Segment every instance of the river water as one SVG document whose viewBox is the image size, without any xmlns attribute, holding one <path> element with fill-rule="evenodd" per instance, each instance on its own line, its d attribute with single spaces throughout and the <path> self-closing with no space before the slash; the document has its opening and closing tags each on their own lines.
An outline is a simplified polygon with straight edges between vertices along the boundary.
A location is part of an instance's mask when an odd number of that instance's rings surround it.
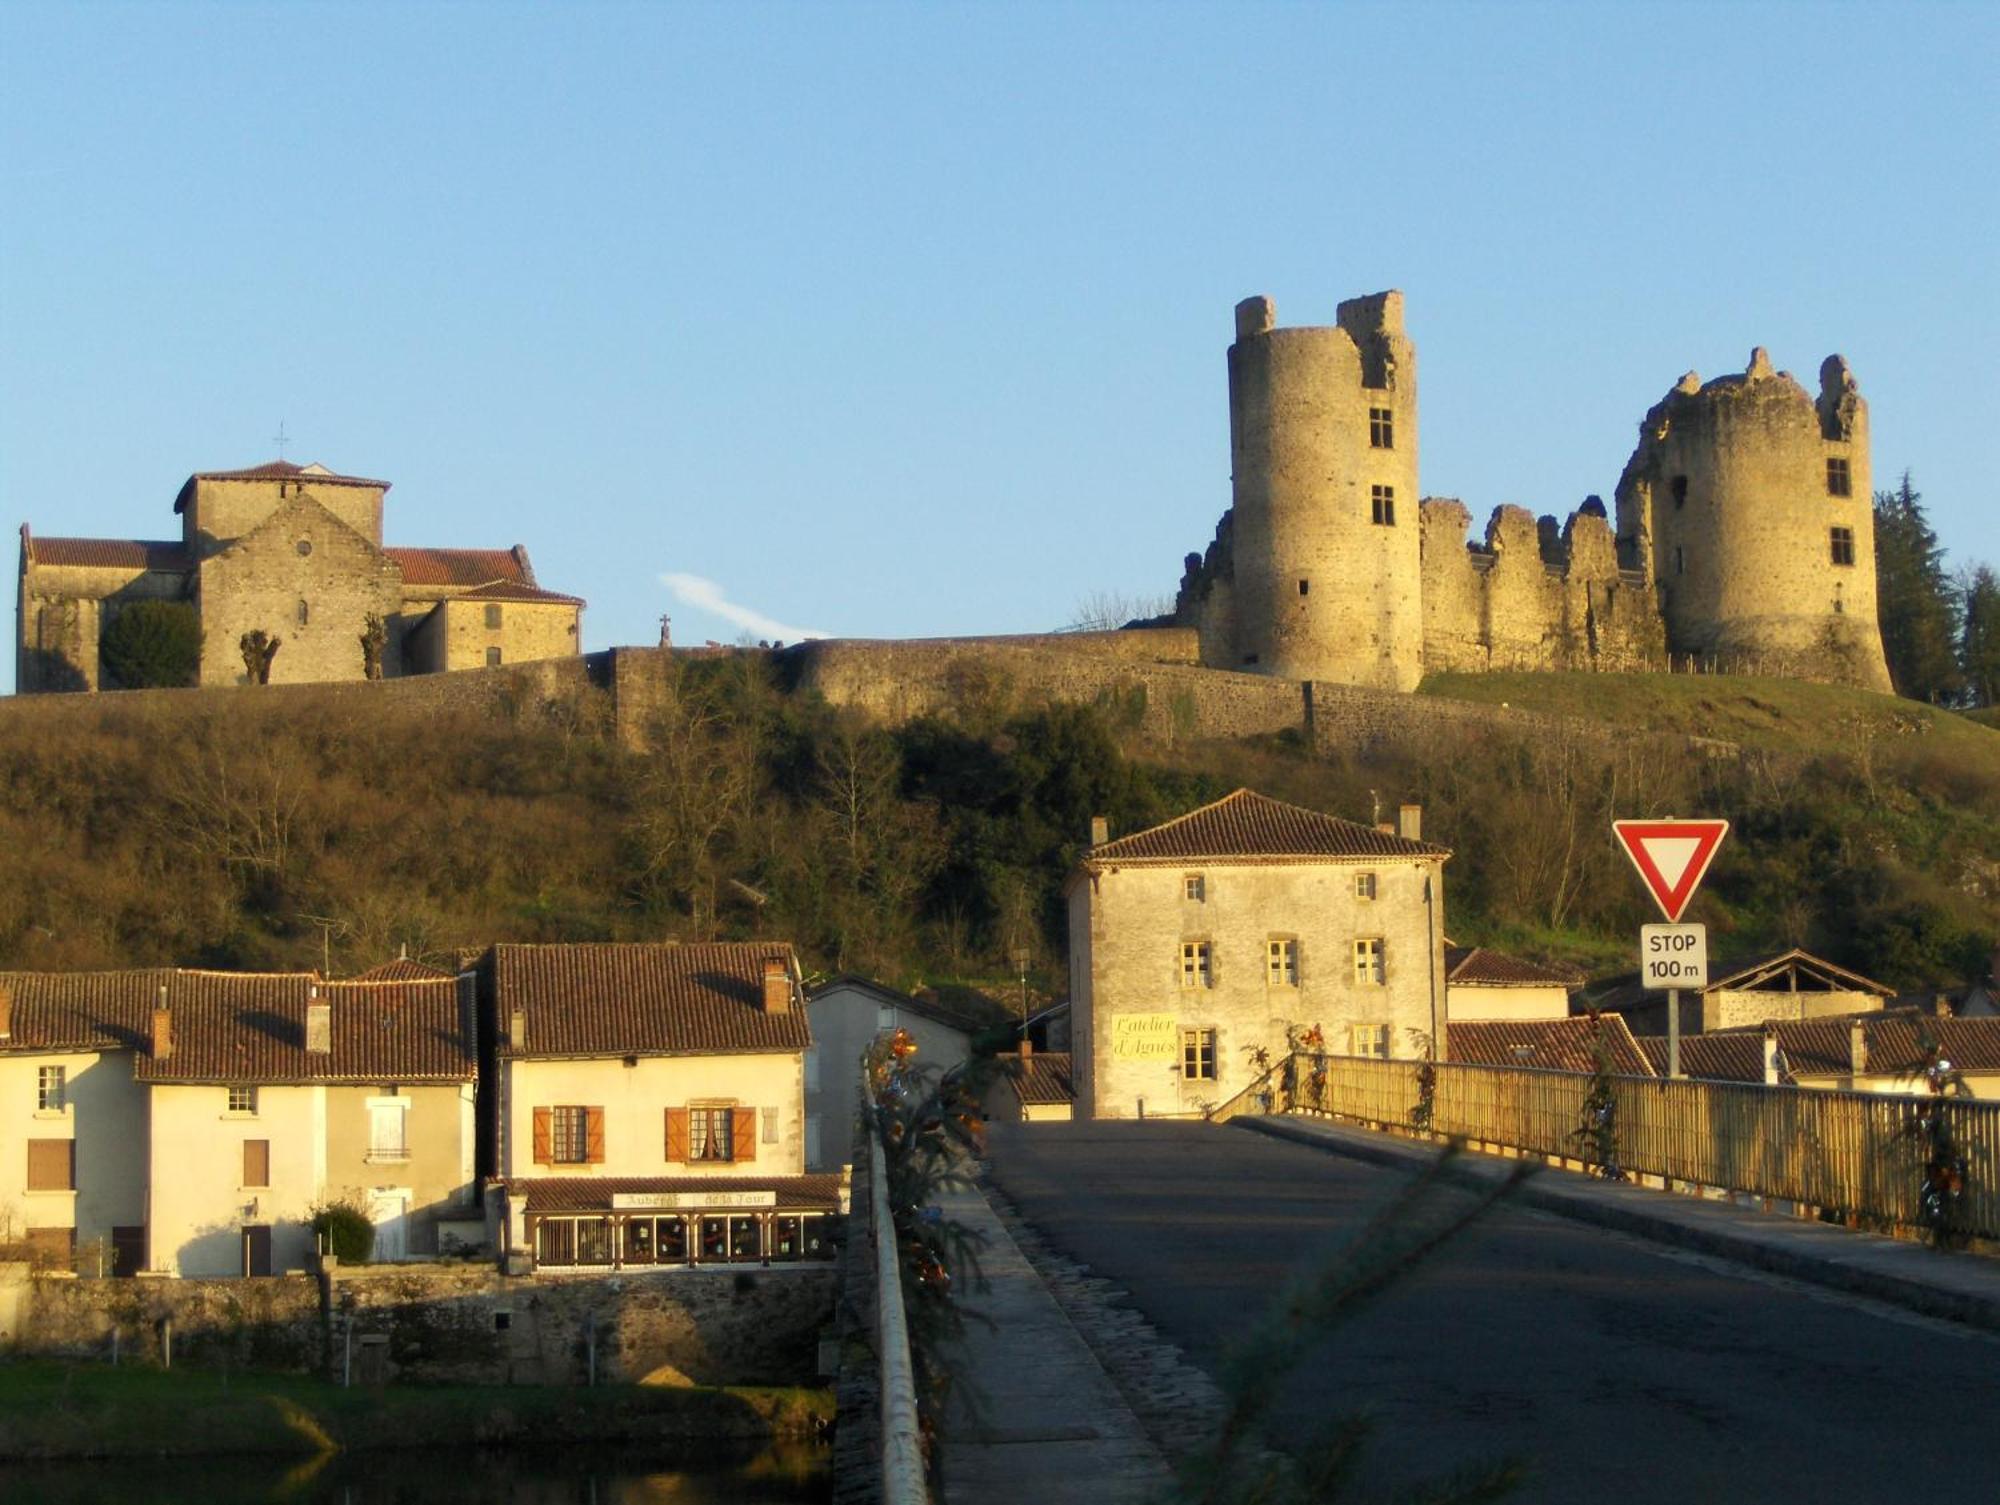
<svg viewBox="0 0 2000 1505">
<path fill-rule="evenodd" d="M 340 1455 L 302 1464 L 257 1457 L 222 1457 L 0 1466 L 0 1500 L 9 1505 L 357 1505 L 652 1505 L 816 1505 L 830 1498 L 830 1450 L 822 1446 L 777 1447 L 723 1461 L 707 1455 L 700 1462 L 620 1449 L 386 1451 Z"/>
</svg>

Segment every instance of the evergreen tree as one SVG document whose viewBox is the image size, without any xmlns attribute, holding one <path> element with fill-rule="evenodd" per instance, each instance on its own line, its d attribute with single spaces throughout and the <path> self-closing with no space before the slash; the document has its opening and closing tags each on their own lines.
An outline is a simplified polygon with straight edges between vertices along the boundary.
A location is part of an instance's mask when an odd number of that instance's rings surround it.
<svg viewBox="0 0 2000 1505">
<path fill-rule="evenodd" d="M 1991 567 L 1983 564 L 1968 570 L 1961 586 L 1963 621 L 1961 644 L 1961 665 L 1966 693 L 1974 705 L 1988 707 L 2000 705 L 2000 578 Z"/>
<path fill-rule="evenodd" d="M 1874 497 L 1878 616 L 1891 679 L 1898 694 L 1935 703 L 1950 701 L 1959 693 L 1957 593 L 1943 566 L 1944 551 L 1924 515 L 1920 496 L 1905 471 L 1896 490 L 1877 492 Z"/>
<path fill-rule="evenodd" d="M 200 620 L 190 603 L 165 600 L 143 600 L 124 606 L 104 629 L 99 649 L 104 666 L 119 688 L 187 687 L 196 681 L 202 642 Z"/>
</svg>

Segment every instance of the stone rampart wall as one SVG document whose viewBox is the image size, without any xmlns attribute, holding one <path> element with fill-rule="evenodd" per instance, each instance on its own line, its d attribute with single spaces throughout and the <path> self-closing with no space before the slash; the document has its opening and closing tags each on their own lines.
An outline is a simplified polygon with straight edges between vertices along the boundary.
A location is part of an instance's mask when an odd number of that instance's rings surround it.
<svg viewBox="0 0 2000 1505">
<path fill-rule="evenodd" d="M 634 1270 L 602 1275 L 509 1277 L 485 1265 L 395 1266 L 249 1279 L 177 1280 L 27 1277 L 14 1302 L 12 1349 L 20 1354 L 110 1356 L 114 1331 L 122 1358 L 157 1363 L 168 1321 L 175 1363 L 339 1374 L 346 1363 L 360 1379 L 466 1383 L 583 1383 L 594 1347 L 597 1378 L 606 1381 L 660 1380 L 706 1384 L 811 1383 L 817 1378 L 819 1341 L 834 1318 L 839 1275 L 833 1265 Z"/>
</svg>

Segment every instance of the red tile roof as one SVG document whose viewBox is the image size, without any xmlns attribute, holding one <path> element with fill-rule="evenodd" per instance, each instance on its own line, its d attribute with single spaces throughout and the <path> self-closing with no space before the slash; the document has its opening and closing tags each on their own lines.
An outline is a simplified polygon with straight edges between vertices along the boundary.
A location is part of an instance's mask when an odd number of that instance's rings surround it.
<svg viewBox="0 0 2000 1505">
<path fill-rule="evenodd" d="M 841 1209 L 842 1183 L 838 1173 L 784 1177 L 724 1176 L 635 1178 L 631 1177 L 541 1177 L 511 1178 L 506 1184 L 510 1196 L 521 1198 L 527 1213 L 609 1211 L 613 1195 L 775 1191 L 777 1210 L 836 1211 Z"/>
<path fill-rule="evenodd" d="M 587 603 L 581 598 L 546 590 L 526 583 L 496 580 L 485 584 L 452 598 L 457 601 L 502 602 L 583 606 Z"/>
<path fill-rule="evenodd" d="M 1024 1106 L 1073 1104 L 1072 1056 L 1066 1052 L 1038 1052 L 1029 1057 L 1017 1059 L 1021 1069 L 1019 1075 L 1008 1075 L 1009 1085 Z"/>
<path fill-rule="evenodd" d="M 808 993 L 808 1004 L 815 1004 L 829 995 L 845 991 L 860 992 L 875 1002 L 902 1009 L 969 1036 L 1007 1020 L 1012 1016 L 997 1007 L 976 1012 L 938 997 L 932 988 L 913 996 L 872 979 L 850 973 L 840 975 L 815 985 Z M 968 989 L 961 992 L 990 1004 L 990 1000 Z"/>
<path fill-rule="evenodd" d="M 796 978 L 798 969 L 790 944 L 781 942 L 723 943 L 496 945 L 492 952 L 492 991 L 502 1055 L 534 1057 L 688 1054 L 804 1051 L 811 1043 L 806 1012 L 797 995 L 787 1013 L 769 1014 L 762 1009 L 764 963 L 776 959 Z M 525 1012 L 525 1047 L 507 1038 L 516 1010 Z"/>
<path fill-rule="evenodd" d="M 1600 1026 L 1613 1073 L 1650 1076 L 1656 1074 L 1620 1015 L 1604 1015 L 1596 1025 L 1587 1015 L 1560 1020 L 1451 1022 L 1446 1029 L 1449 1062 L 1589 1072 L 1595 1070 L 1595 1046 Z"/>
<path fill-rule="evenodd" d="M 1684 1076 L 1697 1079 L 1763 1083 L 1763 1035 L 1759 1032 L 1718 1032 L 1682 1035 L 1681 1044 L 1681 1068 Z M 1658 1075 L 1666 1076 L 1668 1068 L 1668 1039 L 1664 1036 L 1637 1037 L 1636 1041 Z"/>
<path fill-rule="evenodd" d="M 1334 860 L 1358 858 L 1449 857 L 1450 850 L 1272 799 L 1245 788 L 1165 823 L 1088 849 L 1082 859 L 1087 867 L 1130 863 L 1226 860 Z"/>
<path fill-rule="evenodd" d="M 531 579 L 516 551 L 504 549 L 468 549 L 389 547 L 383 551 L 401 569 L 405 585 L 459 587 L 475 587 L 498 581 L 529 583 Z"/>
<path fill-rule="evenodd" d="M 282 459 L 243 469 L 194 473 L 189 477 L 177 495 L 174 508 L 177 513 L 184 511 L 198 482 L 208 480 L 246 480 L 303 478 L 313 484 L 380 488 L 385 492 L 391 487 L 389 482 L 339 474 L 319 465 L 302 466 Z"/>
<path fill-rule="evenodd" d="M 42 566 L 98 568 L 184 573 L 193 567 L 180 541 L 48 537 L 27 535 L 28 562 Z"/>
<path fill-rule="evenodd" d="M 1861 1023 L 1866 1044 L 1864 1075 L 1918 1078 L 1927 1069 L 1931 1046 L 1960 1071 L 2000 1071 L 2000 1018 L 1957 1019 L 1924 1015 L 1912 1010 L 1865 1012 L 1817 1019 L 1776 1023 L 1774 1027 L 1784 1070 L 1794 1079 L 1814 1080 L 1851 1075 L 1852 1026 Z M 1683 1036 L 1682 1071 L 1690 1077 L 1743 1082 L 1763 1082 L 1763 1027 L 1754 1027 Z M 1667 1041 L 1662 1037 L 1645 1037 L 1639 1044 L 1663 1073 Z"/>
<path fill-rule="evenodd" d="M 144 1082 L 459 1082 L 475 1077 L 475 1061 L 459 1004 L 457 982 L 451 978 L 389 982 L 321 982 L 310 974 L 241 974 L 183 970 L 170 975 L 168 1005 L 171 1017 L 171 1049 L 164 1058 L 142 1050 L 135 1060 L 135 1076 Z M 330 1051 L 306 1050 L 306 1007 L 316 998 L 330 1007 Z"/>
<path fill-rule="evenodd" d="M 152 1011 L 158 1001 L 160 988 L 174 976 L 169 969 L 136 969 L 123 971 L 62 973 L 0 972 L 0 991 L 11 999 L 10 1037 L 0 1041 L 0 1052 L 47 1050 L 108 1050 L 137 1048 L 149 1038 Z"/>
<path fill-rule="evenodd" d="M 406 958 L 399 958 L 378 965 L 359 974 L 350 981 L 394 981 L 431 980 L 454 977 L 455 973 Z"/>
<path fill-rule="evenodd" d="M 1558 986 L 1575 989 L 1585 980 L 1581 970 L 1564 966 L 1538 964 L 1484 947 L 1446 947 L 1447 983 L 1462 986 Z"/>
</svg>

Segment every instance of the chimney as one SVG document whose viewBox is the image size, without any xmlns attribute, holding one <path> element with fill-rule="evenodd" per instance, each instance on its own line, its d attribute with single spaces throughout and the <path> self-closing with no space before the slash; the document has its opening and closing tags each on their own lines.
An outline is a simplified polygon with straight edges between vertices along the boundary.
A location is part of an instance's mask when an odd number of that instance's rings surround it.
<svg viewBox="0 0 2000 1505">
<path fill-rule="evenodd" d="M 1857 1018 L 1850 1022 L 1849 1042 L 1851 1075 L 1856 1078 L 1866 1075 L 1868 1068 L 1868 1058 L 1869 1050 L 1865 1020 Z"/>
<path fill-rule="evenodd" d="M 163 1004 L 152 1012 L 151 1054 L 155 1060 L 166 1060 L 172 1057 L 172 1044 L 171 1013 Z"/>
<path fill-rule="evenodd" d="M 1387 835 L 1397 835 L 1397 825 L 1392 822 L 1383 821 L 1376 824 L 1376 829 L 1379 833 Z"/>
<path fill-rule="evenodd" d="M 1091 816 L 1090 825 L 1090 845 L 1094 847 L 1104 845 L 1109 839 L 1108 820 L 1105 816 Z"/>
<path fill-rule="evenodd" d="M 12 999 L 11 992 L 4 984 L 0 984 L 0 1041 L 11 1039 L 12 1033 L 11 1029 Z"/>
<path fill-rule="evenodd" d="M 762 1008 L 766 1014 L 784 1014 L 790 1011 L 792 1000 L 792 981 L 785 960 L 774 957 L 766 959 L 763 965 Z"/>
<path fill-rule="evenodd" d="M 1767 1021 L 1764 1028 L 1762 1043 L 1762 1069 L 1764 1085 L 1778 1086 L 1780 1078 L 1777 1062 L 1778 1054 L 1778 1042 L 1775 1022 Z"/>
<path fill-rule="evenodd" d="M 509 1018 L 508 1043 L 511 1049 L 517 1052 L 525 1049 L 527 1042 L 526 1015 L 524 1009 L 517 1007 L 511 1011 Z"/>
<path fill-rule="evenodd" d="M 1024 1034 L 1019 1043 L 1019 1056 L 1024 1061 L 1032 1057 L 1034 1048 L 1031 1040 Z"/>
<path fill-rule="evenodd" d="M 316 986 L 307 1005 L 305 1021 L 305 1050 L 312 1054 L 331 1054 L 331 1003 L 319 999 Z"/>
<path fill-rule="evenodd" d="M 1421 804 L 1405 803 L 1399 806 L 1398 819 L 1398 834 L 1403 838 L 1414 841 L 1421 841 L 1422 821 Z"/>
</svg>

